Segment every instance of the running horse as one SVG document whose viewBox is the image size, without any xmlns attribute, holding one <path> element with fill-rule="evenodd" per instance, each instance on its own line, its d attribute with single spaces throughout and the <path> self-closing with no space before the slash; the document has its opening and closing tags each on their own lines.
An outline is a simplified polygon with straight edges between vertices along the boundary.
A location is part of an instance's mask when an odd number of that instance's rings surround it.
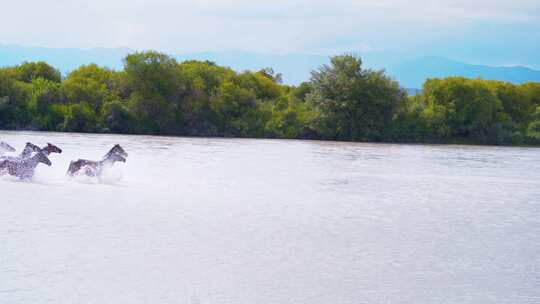
<svg viewBox="0 0 540 304">
<path fill-rule="evenodd" d="M 20 155 L 20 158 L 29 158 L 32 154 L 34 152 L 42 152 L 47 156 L 48 156 L 52 153 L 62 153 L 62 149 L 50 143 L 46 143 L 48 144 L 42 148 L 39 147 L 31 143 L 27 143 L 24 149 Z"/>
<path fill-rule="evenodd" d="M 47 166 L 51 166 L 52 163 L 44 152 L 40 151 L 33 156 L 28 158 L 18 160 L 14 160 L 10 159 L 0 160 L 0 174 L 8 173 L 10 175 L 15 176 L 22 180 L 29 180 L 33 177 L 35 169 L 39 163 L 43 163 L 47 165 Z"/>
<path fill-rule="evenodd" d="M 0 155 L 1 155 L 6 152 L 14 152 L 15 150 L 15 148 L 14 148 L 8 144 L 2 141 L 0 141 Z"/>
<path fill-rule="evenodd" d="M 104 155 L 103 159 L 99 161 L 95 161 L 80 159 L 71 162 L 68 169 L 68 175 L 73 176 L 79 174 L 83 174 L 87 176 L 94 177 L 100 177 L 104 168 L 112 166 L 116 162 L 126 162 L 126 158 L 128 155 L 122 147 L 117 143 L 108 153 Z"/>
<path fill-rule="evenodd" d="M 0 161 L 2 160 L 6 160 L 19 161 L 25 159 L 30 158 L 34 152 L 42 152 L 47 156 L 48 156 L 52 153 L 62 153 L 62 150 L 58 147 L 49 143 L 48 142 L 46 147 L 41 148 L 29 142 L 27 143 L 26 143 L 25 147 L 19 156 L 13 157 L 0 157 Z"/>
</svg>

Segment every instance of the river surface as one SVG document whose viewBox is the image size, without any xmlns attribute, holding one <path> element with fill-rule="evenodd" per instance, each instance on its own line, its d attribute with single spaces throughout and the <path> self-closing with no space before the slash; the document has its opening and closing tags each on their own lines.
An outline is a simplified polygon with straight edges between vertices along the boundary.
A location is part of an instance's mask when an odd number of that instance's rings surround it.
<svg viewBox="0 0 540 304">
<path fill-rule="evenodd" d="M 305 304 L 378 303 L 540 303 L 540 148 L 372 144 L 305 141 L 189 138 L 21 132 L 0 132 L 0 138 L 20 150 L 27 141 L 42 145 L 49 141 L 64 149 L 64 153 L 51 155 L 52 167 L 40 165 L 32 182 L 22 182 L 10 177 L 0 177 L 0 303 L 123 303 L 284 303 Z M 66 171 L 71 159 L 99 159 L 117 142 L 129 153 L 128 161 L 109 170 L 101 182 L 88 178 L 67 178 Z"/>
</svg>

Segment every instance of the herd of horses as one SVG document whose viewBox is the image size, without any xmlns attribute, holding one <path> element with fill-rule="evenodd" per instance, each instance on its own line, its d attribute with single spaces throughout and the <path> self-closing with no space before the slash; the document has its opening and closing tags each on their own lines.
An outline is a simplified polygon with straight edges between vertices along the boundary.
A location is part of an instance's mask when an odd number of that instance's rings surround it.
<svg viewBox="0 0 540 304">
<path fill-rule="evenodd" d="M 27 143 L 21 153 L 16 156 L 4 156 L 5 153 L 11 153 L 17 150 L 5 142 L 0 141 L 0 175 L 8 174 L 17 177 L 22 180 L 28 180 L 33 177 L 36 167 L 41 163 L 51 167 L 52 163 L 49 158 L 51 153 L 62 153 L 62 149 L 52 144 L 48 143 L 45 147 L 40 147 L 31 143 Z M 117 143 L 104 156 L 101 160 L 96 161 L 81 159 L 75 161 L 71 161 L 67 172 L 69 176 L 83 175 L 91 177 L 100 177 L 104 169 L 111 166 L 116 162 L 125 162 L 128 155 L 126 151 Z"/>
</svg>

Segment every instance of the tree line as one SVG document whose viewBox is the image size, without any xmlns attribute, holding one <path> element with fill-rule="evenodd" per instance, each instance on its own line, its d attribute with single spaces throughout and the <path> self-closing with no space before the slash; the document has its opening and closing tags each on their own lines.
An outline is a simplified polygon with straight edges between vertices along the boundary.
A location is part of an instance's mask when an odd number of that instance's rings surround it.
<svg viewBox="0 0 540 304">
<path fill-rule="evenodd" d="M 313 71 L 309 80 L 295 87 L 281 84 L 281 75 L 271 70 L 237 72 L 209 61 L 191 61 L 179 62 L 165 54 L 150 51 L 130 54 L 124 60 L 124 70 L 117 71 L 91 64 L 82 66 L 63 77 L 59 71 L 44 62 L 29 62 L 16 66 L 0 68 L 0 129 L 171 135 L 273 138 L 322 139 L 352 141 L 511 144 L 525 144 L 536 145 L 540 143 L 540 83 L 513 84 L 505 82 L 456 77 L 426 80 L 420 94 L 411 96 L 394 80 L 381 71 L 364 68 L 359 57 L 349 54 L 332 57 L 328 65 L 324 65 Z"/>
</svg>

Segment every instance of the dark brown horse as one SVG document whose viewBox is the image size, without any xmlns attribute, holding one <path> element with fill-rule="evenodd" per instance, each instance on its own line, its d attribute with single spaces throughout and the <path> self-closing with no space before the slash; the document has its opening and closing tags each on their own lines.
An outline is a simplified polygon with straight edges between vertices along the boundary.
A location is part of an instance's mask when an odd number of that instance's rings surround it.
<svg viewBox="0 0 540 304">
<path fill-rule="evenodd" d="M 81 159 L 75 161 L 71 161 L 70 165 L 68 169 L 68 175 L 73 176 L 79 174 L 83 174 L 87 176 L 94 177 L 100 177 L 104 168 L 111 166 L 116 162 L 126 162 L 126 158 L 128 155 L 125 151 L 121 146 L 117 144 L 107 153 L 101 161 L 93 161 L 89 160 Z"/>
<path fill-rule="evenodd" d="M 0 174 L 9 174 L 23 180 L 28 180 L 32 178 L 36 167 L 39 163 L 43 163 L 47 165 L 47 166 L 51 166 L 51 163 L 46 154 L 40 151 L 32 157 L 18 160 L 0 160 Z"/>
</svg>

